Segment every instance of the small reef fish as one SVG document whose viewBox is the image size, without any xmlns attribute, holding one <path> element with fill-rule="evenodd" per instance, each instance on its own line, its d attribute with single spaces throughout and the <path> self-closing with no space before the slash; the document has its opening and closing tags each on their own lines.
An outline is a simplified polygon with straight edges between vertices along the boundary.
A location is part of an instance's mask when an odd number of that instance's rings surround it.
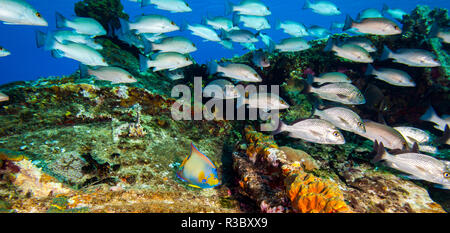
<svg viewBox="0 0 450 233">
<path fill-rule="evenodd" d="M 339 9 L 334 3 L 327 1 L 316 1 L 312 3 L 310 0 L 306 0 L 304 5 L 303 8 L 304 9 L 310 9 L 314 12 L 318 14 L 331 16 L 332 15 L 340 15 L 341 13 Z"/>
<path fill-rule="evenodd" d="M 306 50 L 312 47 L 311 46 L 305 39 L 304 39 L 300 37 L 292 37 L 294 38 L 289 38 L 283 39 L 280 43 L 273 46 L 272 44 L 272 46 L 273 48 L 269 50 L 278 50 L 281 52 L 294 52 Z"/>
<path fill-rule="evenodd" d="M 439 188 L 450 189 L 450 161 L 440 160 L 430 156 L 422 154 L 416 153 L 404 153 L 400 154 L 392 155 L 387 152 L 384 147 L 383 142 L 378 143 L 377 140 L 374 145 L 374 150 L 377 153 L 371 162 L 375 163 L 381 161 L 386 161 L 387 166 L 411 175 L 408 178 L 428 181 L 437 184 Z"/>
<path fill-rule="evenodd" d="M 406 126 L 400 126 L 398 127 L 394 127 L 394 129 L 401 133 L 407 142 L 412 145 L 415 142 L 419 143 L 417 144 L 422 144 L 426 143 L 430 141 L 430 135 L 426 132 L 420 129 L 412 127 Z"/>
<path fill-rule="evenodd" d="M 256 35 L 249 31 L 244 29 L 240 29 L 236 30 L 232 30 L 227 32 L 227 31 L 222 30 L 222 37 L 226 39 L 230 40 L 237 43 L 255 43 L 259 41 L 257 37 L 257 33 Z"/>
<path fill-rule="evenodd" d="M 332 33 L 329 30 L 323 27 L 315 25 L 314 25 L 308 28 L 308 34 L 311 36 L 318 38 L 327 38 Z"/>
<path fill-rule="evenodd" d="M 181 68 L 174 70 L 165 70 L 165 73 L 166 77 L 167 77 L 173 81 L 183 79 L 185 78 L 183 69 Z"/>
<path fill-rule="evenodd" d="M 393 61 L 399 63 L 415 67 L 437 67 L 442 65 L 434 54 L 426 50 L 420 49 L 398 49 L 395 53 L 390 50 L 387 46 L 384 46 L 383 52 L 379 60 L 393 59 Z"/>
<path fill-rule="evenodd" d="M 116 37 L 127 44 L 143 50 L 144 54 L 147 54 L 151 52 L 151 44 L 149 40 L 144 36 L 150 34 L 136 34 L 135 31 L 124 31 L 119 28 L 118 29 L 114 29 L 110 26 L 109 34 L 108 36 L 112 37 Z"/>
<path fill-rule="evenodd" d="M 214 62 L 213 62 L 208 65 L 209 70 L 209 74 L 212 74 L 219 73 L 220 76 L 228 77 L 234 79 L 247 82 L 260 82 L 263 80 L 262 79 L 258 73 L 251 67 L 247 65 L 243 64 L 230 63 L 222 66 Z"/>
<path fill-rule="evenodd" d="M 17 25 L 23 25 L 44 26 L 48 26 L 48 23 L 36 9 L 24 0 L 0 0 L 0 21 L 4 21 L 4 24 Z"/>
<path fill-rule="evenodd" d="M 250 28 L 254 29 L 258 31 L 272 28 L 269 22 L 266 17 L 262 16 L 245 15 L 241 15 L 235 14 L 233 17 L 233 24 L 238 26 L 239 22 L 242 22 L 244 27 Z"/>
<path fill-rule="evenodd" d="M 398 25 L 394 22 L 386 18 L 367 18 L 363 19 L 359 22 L 355 22 L 348 14 L 343 29 L 343 31 L 353 28 L 358 30 L 358 32 L 366 34 L 381 35 L 395 35 L 403 33 Z"/>
<path fill-rule="evenodd" d="M 346 44 L 353 44 L 359 46 L 363 48 L 368 52 L 376 52 L 377 50 L 377 48 L 375 46 L 369 39 L 361 37 L 350 37 L 343 42 Z"/>
<path fill-rule="evenodd" d="M 352 105 L 356 105 L 365 104 L 365 99 L 363 95 L 358 88 L 353 85 L 349 83 L 330 83 L 324 85 L 317 88 L 310 86 L 309 92 L 317 94 L 320 98 L 344 104 Z"/>
<path fill-rule="evenodd" d="M 62 43 L 59 42 L 54 38 L 40 31 L 36 31 L 36 43 L 38 48 L 42 47 L 46 50 L 52 50 L 52 56 L 56 58 L 66 57 L 72 59 L 76 60 L 86 65 L 93 66 L 108 66 L 103 56 L 96 50 L 86 45 L 72 42 L 70 41 L 66 41 Z"/>
<path fill-rule="evenodd" d="M 361 20 L 367 18 L 383 18 L 383 17 L 382 13 L 378 10 L 374 8 L 368 8 L 359 13 L 357 17 L 357 20 Z"/>
<path fill-rule="evenodd" d="M 234 99 L 240 97 L 240 95 L 238 91 L 235 86 L 234 84 L 229 81 L 224 79 L 218 79 L 209 83 L 203 90 L 203 96 L 206 97 L 213 97 L 219 99 Z"/>
<path fill-rule="evenodd" d="M 356 62 L 363 63 L 371 63 L 373 62 L 373 58 L 371 56 L 368 51 L 367 51 L 363 48 L 357 45 L 352 44 L 348 44 L 336 45 L 333 39 L 330 38 L 327 43 L 326 47 L 324 49 L 325 52 L 330 51 L 334 51 L 337 56 Z"/>
<path fill-rule="evenodd" d="M 393 18 L 399 21 L 401 21 L 402 20 L 404 15 L 407 15 L 407 13 L 401 9 L 397 8 L 390 8 L 385 4 L 383 4 L 383 6 L 382 10 L 383 14 L 388 14 Z"/>
<path fill-rule="evenodd" d="M 217 170 L 215 166 L 209 158 L 202 153 L 191 143 L 191 151 L 189 155 L 184 159 L 177 172 L 177 177 L 185 182 L 189 183 L 188 185 L 192 187 L 199 188 L 212 188 L 220 184 L 218 177 Z"/>
<path fill-rule="evenodd" d="M 333 107 L 328 109 L 320 110 L 316 109 L 314 112 L 314 115 L 319 117 L 324 120 L 328 121 L 337 127 L 343 130 L 351 132 L 355 132 L 364 133 L 366 132 L 364 124 L 360 116 L 351 110 L 347 108 L 339 107 Z"/>
<path fill-rule="evenodd" d="M 286 33 L 294 37 L 304 37 L 309 35 L 309 33 L 305 25 L 294 21 L 287 20 L 282 22 L 277 23 L 276 29 L 281 29 Z"/>
<path fill-rule="evenodd" d="M 374 142 L 376 141 L 381 142 L 389 149 L 393 149 L 404 150 L 409 148 L 407 142 L 401 134 L 396 130 L 389 126 L 372 121 L 368 120 L 363 120 L 365 126 L 366 132 L 364 133 L 354 132 L 357 134 Z"/>
<path fill-rule="evenodd" d="M 271 45 L 274 44 L 274 43 L 271 37 L 261 32 L 257 35 L 262 38 L 261 39 L 261 40 L 266 47 L 269 48 L 270 48 Z"/>
<path fill-rule="evenodd" d="M 76 43 L 84 44 L 94 49 L 98 50 L 102 50 L 103 46 L 100 44 L 96 43 L 94 39 L 88 35 L 82 34 L 80 34 L 74 31 L 60 30 L 51 33 L 51 34 L 58 42 L 63 43 L 66 41 L 70 41 Z"/>
<path fill-rule="evenodd" d="M 135 78 L 127 71 L 121 68 L 117 67 L 100 67 L 93 69 L 89 68 L 84 65 L 80 65 L 80 69 L 81 77 L 84 78 L 90 75 L 90 76 L 94 76 L 96 79 L 100 80 L 109 81 L 113 84 L 122 83 L 132 83 L 137 82 L 136 78 Z"/>
<path fill-rule="evenodd" d="M 267 53 L 261 50 L 259 50 L 252 53 L 252 58 L 251 60 L 253 64 L 261 68 L 262 69 L 270 66 L 270 62 Z"/>
<path fill-rule="evenodd" d="M 271 15 L 271 11 L 269 9 L 262 1 L 258 0 L 243 0 L 238 4 L 234 5 L 228 0 L 227 1 L 225 14 L 228 15 L 232 12 L 237 12 L 237 14 L 243 15 L 262 16 L 266 16 Z"/>
<path fill-rule="evenodd" d="M 441 39 L 445 43 L 450 43 L 450 27 L 439 27 L 437 23 L 435 23 L 432 27 L 430 31 L 430 32 L 429 36 L 432 38 L 437 37 Z"/>
<path fill-rule="evenodd" d="M 75 17 L 71 20 L 68 19 L 58 12 L 56 12 L 56 27 L 59 28 L 71 28 L 77 32 L 77 33 L 82 34 L 93 36 L 99 36 L 106 35 L 107 33 L 103 26 L 96 20 L 92 18 L 84 17 Z"/>
<path fill-rule="evenodd" d="M 392 85 L 406 87 L 415 87 L 416 85 L 415 83 L 409 74 L 401 70 L 388 68 L 382 68 L 376 69 L 370 64 L 369 64 L 366 71 L 365 75 L 369 76 L 371 75 L 375 76 L 375 78 L 386 82 Z"/>
<path fill-rule="evenodd" d="M 229 31 L 234 29 L 238 29 L 234 24 L 232 20 L 225 17 L 220 16 L 216 17 L 212 17 L 212 18 L 204 16 L 202 20 L 202 24 L 208 25 L 212 27 L 216 30 L 221 30 Z"/>
<path fill-rule="evenodd" d="M 280 120 L 278 129 L 271 134 L 277 134 L 283 132 L 289 132 L 289 137 L 297 138 L 302 139 L 306 141 L 321 144 L 345 144 L 345 139 L 341 132 L 331 123 L 325 120 L 319 119 L 305 119 L 297 122 L 292 125 L 287 125 Z"/>
<path fill-rule="evenodd" d="M 172 13 L 189 12 L 193 11 L 192 10 L 189 5 L 185 1 L 181 0 L 142 0 L 141 2 L 141 6 L 144 7 L 148 5 L 153 4 L 156 6 L 155 8 L 168 11 Z"/>
<path fill-rule="evenodd" d="M 180 53 L 174 52 L 168 52 L 164 53 L 158 53 L 153 55 L 151 60 L 144 56 L 140 54 L 140 71 L 145 72 L 148 68 L 153 67 L 153 72 L 164 70 L 174 70 L 191 65 L 194 62 L 188 57 Z"/>
<path fill-rule="evenodd" d="M 286 109 L 290 107 L 282 98 L 275 94 L 271 93 L 253 93 L 255 94 L 250 94 L 246 99 L 242 94 L 241 96 L 237 101 L 237 106 L 238 110 L 241 106 L 246 105 L 248 105 L 248 108 L 254 108 L 261 109 L 266 112 L 267 112 L 274 109 Z"/>
<path fill-rule="evenodd" d="M 180 29 L 173 21 L 168 18 L 164 16 L 158 15 L 144 15 L 136 18 L 135 22 L 128 22 L 123 19 L 119 18 L 121 25 L 122 29 L 124 32 L 132 30 L 136 30 L 136 34 L 149 33 L 158 34 L 171 32 L 176 31 Z"/>
<path fill-rule="evenodd" d="M 5 94 L 1 92 L 0 93 L 0 102 L 10 101 L 9 100 L 9 96 L 8 96 Z"/>
<path fill-rule="evenodd" d="M 168 37 L 161 40 L 160 42 L 151 44 L 152 50 L 156 51 L 165 52 L 176 52 L 184 54 L 186 54 L 197 51 L 197 48 L 193 42 L 188 39 L 184 37 L 179 36 L 175 36 L 173 37 Z"/>
<path fill-rule="evenodd" d="M 241 43 L 239 44 L 250 51 L 252 51 L 256 50 L 256 47 L 254 43 Z"/>
<path fill-rule="evenodd" d="M 308 74 L 308 78 L 311 83 L 317 83 L 321 84 L 328 83 L 351 83 L 352 81 L 348 76 L 343 73 L 339 72 L 331 72 L 327 73 L 320 74 L 319 77 L 315 77 L 310 74 Z"/>
<path fill-rule="evenodd" d="M 221 40 L 221 39 L 217 33 L 211 28 L 207 26 L 199 24 L 196 24 L 192 25 L 187 25 L 187 29 L 193 32 L 192 33 L 192 34 L 200 37 L 206 40 L 211 41 L 220 42 Z"/>
<path fill-rule="evenodd" d="M 420 118 L 420 120 L 431 122 L 435 124 L 437 124 L 433 127 L 439 130 L 444 131 L 445 131 L 446 124 L 450 126 L 450 116 L 443 116 L 442 118 L 437 115 L 433 107 L 431 105 L 427 110 Z"/>
<path fill-rule="evenodd" d="M 6 49 L 0 46 L 0 57 L 4 57 L 10 55 L 11 54 L 10 51 L 9 51 Z"/>
</svg>

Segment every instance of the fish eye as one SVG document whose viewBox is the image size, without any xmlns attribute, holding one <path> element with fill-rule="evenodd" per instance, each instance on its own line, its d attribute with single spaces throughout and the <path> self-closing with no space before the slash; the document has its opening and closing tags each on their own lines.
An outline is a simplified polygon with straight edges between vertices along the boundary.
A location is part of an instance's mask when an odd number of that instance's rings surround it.
<svg viewBox="0 0 450 233">
<path fill-rule="evenodd" d="M 450 178 L 450 173 L 446 172 L 443 173 L 444 178 Z"/>
<path fill-rule="evenodd" d="M 189 7 L 189 5 L 190 4 L 186 3 L 186 6 Z"/>
<path fill-rule="evenodd" d="M 42 17 L 40 13 L 38 12 L 36 12 L 35 15 L 40 18 Z"/>
<path fill-rule="evenodd" d="M 334 131 L 333 134 L 333 136 L 338 137 L 340 135 L 338 131 Z"/>
<path fill-rule="evenodd" d="M 189 58 L 186 57 L 185 60 L 188 61 L 189 61 Z"/>
<path fill-rule="evenodd" d="M 171 24 L 174 25 L 176 24 L 172 21 Z"/>
<path fill-rule="evenodd" d="M 361 122 L 356 123 L 358 124 L 358 126 L 362 127 L 363 125 L 363 123 Z"/>
<path fill-rule="evenodd" d="M 258 77 L 258 75 L 256 74 L 254 74 L 254 77 Z"/>
<path fill-rule="evenodd" d="M 127 77 L 131 79 L 133 77 L 131 75 L 127 75 L 129 76 Z"/>
</svg>

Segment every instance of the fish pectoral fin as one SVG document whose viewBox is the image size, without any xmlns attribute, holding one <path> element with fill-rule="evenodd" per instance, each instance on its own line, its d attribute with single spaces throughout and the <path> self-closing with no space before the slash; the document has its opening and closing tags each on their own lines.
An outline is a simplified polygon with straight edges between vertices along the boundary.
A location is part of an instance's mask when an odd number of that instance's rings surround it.
<svg viewBox="0 0 450 233">
<path fill-rule="evenodd" d="M 348 121 L 345 119 L 339 116 L 338 115 L 338 119 L 347 125 L 350 125 Z"/>
<path fill-rule="evenodd" d="M 318 132 L 313 130 L 310 130 L 311 134 L 313 134 L 315 136 L 320 136 L 323 135 Z"/>
<path fill-rule="evenodd" d="M 341 99 L 347 99 L 347 96 L 342 94 L 336 94 L 337 97 Z"/>
<path fill-rule="evenodd" d="M 53 49 L 51 53 L 54 58 L 60 58 L 64 57 L 64 52 L 60 50 L 56 49 L 54 51 Z"/>
</svg>

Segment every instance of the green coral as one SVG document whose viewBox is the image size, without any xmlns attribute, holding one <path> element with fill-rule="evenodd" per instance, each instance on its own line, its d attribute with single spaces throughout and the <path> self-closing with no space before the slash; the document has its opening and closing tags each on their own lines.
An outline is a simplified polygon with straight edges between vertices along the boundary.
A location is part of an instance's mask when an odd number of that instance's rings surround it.
<svg viewBox="0 0 450 233">
<path fill-rule="evenodd" d="M 118 18 L 122 18 L 128 20 L 129 16 L 125 13 L 123 11 L 124 8 L 120 1 L 121 0 L 86 0 L 75 3 L 75 12 L 77 16 L 82 17 L 88 17 L 93 18 L 100 22 L 104 26 L 102 27 L 108 28 L 108 24 L 113 20 L 115 20 Z"/>
</svg>

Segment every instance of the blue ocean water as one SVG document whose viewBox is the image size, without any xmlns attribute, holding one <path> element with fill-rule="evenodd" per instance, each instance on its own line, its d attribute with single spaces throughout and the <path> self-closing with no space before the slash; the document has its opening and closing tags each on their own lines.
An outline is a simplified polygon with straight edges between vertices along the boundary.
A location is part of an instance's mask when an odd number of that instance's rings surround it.
<svg viewBox="0 0 450 233">
<path fill-rule="evenodd" d="M 36 30 L 55 30 L 55 12 L 59 12 L 68 17 L 75 16 L 74 4 L 80 0 L 28 0 L 43 16 L 49 23 L 49 27 L 24 26 L 0 24 L 0 45 L 8 49 L 12 54 L 6 57 L 1 58 L 0 63 L 1 76 L 0 84 L 23 80 L 34 80 L 41 77 L 67 75 L 72 74 L 78 67 L 78 62 L 65 58 L 59 59 L 53 58 L 49 52 L 36 48 L 35 35 Z M 363 1 L 345 0 L 332 0 L 344 14 L 336 16 L 326 16 L 314 13 L 310 10 L 302 8 L 305 0 L 285 0 L 265 1 L 272 13 L 268 18 L 272 28 L 262 31 L 277 41 L 290 36 L 279 30 L 275 30 L 276 21 L 291 20 L 297 21 L 309 26 L 316 25 L 328 28 L 334 22 L 343 22 L 347 13 L 353 17 L 366 8 L 376 8 L 381 10 L 384 3 L 393 8 L 401 8 L 408 13 L 418 5 L 427 5 L 431 7 L 450 8 L 450 0 L 397 0 L 393 1 L 367 0 Z M 203 17 L 207 15 L 216 16 L 224 16 L 226 0 L 213 0 L 209 1 L 199 0 L 186 0 L 194 11 L 185 13 L 176 13 L 155 9 L 152 5 L 142 8 L 139 3 L 122 0 L 125 12 L 132 17 L 144 14 L 159 14 L 167 16 L 179 25 L 186 23 L 200 23 Z M 179 31 L 169 34 L 185 36 L 192 40 L 199 49 L 190 55 L 199 63 L 205 63 L 214 59 L 227 58 L 249 52 L 240 46 L 235 46 L 234 50 L 229 50 L 214 42 L 205 42 L 202 38 L 192 35 L 190 31 Z M 258 43 L 258 47 L 263 47 L 262 43 Z M 240 1 L 233 0 L 233 4 Z"/>
</svg>

